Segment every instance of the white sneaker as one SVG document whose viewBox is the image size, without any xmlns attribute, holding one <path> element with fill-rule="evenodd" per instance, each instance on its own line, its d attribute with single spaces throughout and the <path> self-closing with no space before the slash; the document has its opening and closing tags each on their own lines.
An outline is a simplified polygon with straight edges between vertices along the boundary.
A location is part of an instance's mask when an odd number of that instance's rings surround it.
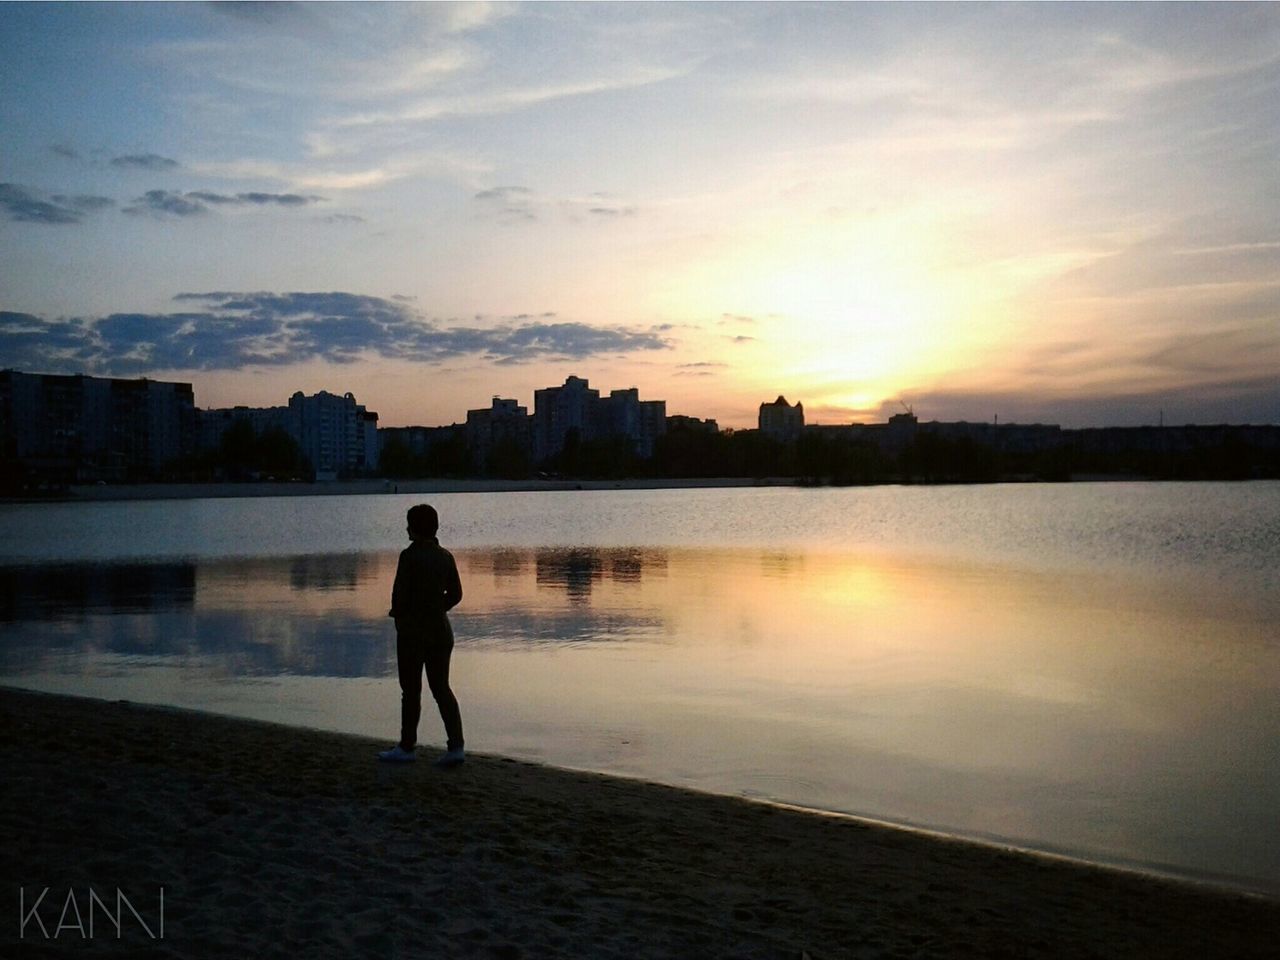
<svg viewBox="0 0 1280 960">
<path fill-rule="evenodd" d="M 407 751 L 397 745 L 390 749 L 382 751 L 378 754 L 378 759 L 382 761 L 393 762 L 410 762 L 416 760 L 416 753 L 412 750 Z"/>
<path fill-rule="evenodd" d="M 463 748 L 458 748 L 449 750 L 437 759 L 434 765 L 440 768 L 448 768 L 460 765 L 465 761 L 465 753 Z"/>
</svg>

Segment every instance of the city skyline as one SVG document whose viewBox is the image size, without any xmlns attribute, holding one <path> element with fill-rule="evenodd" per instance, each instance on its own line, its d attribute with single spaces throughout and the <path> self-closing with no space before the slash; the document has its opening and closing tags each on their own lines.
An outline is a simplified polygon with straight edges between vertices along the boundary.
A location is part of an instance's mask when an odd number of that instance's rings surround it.
<svg viewBox="0 0 1280 960">
<path fill-rule="evenodd" d="M 0 252 L 0 368 L 191 382 L 204 407 L 274 405 L 294 391 L 353 393 L 388 426 L 456 422 L 495 395 L 531 402 L 535 390 L 574 375 L 667 400 L 667 411 L 752 428 L 762 400 L 803 400 L 808 423 L 881 422 L 907 403 L 936 420 L 1051 422 L 1070 426 L 1280 422 L 1280 206 L 1274 167 L 1280 135 L 1280 10 L 1270 5 L 372 5 L 6 5 L 0 9 Z"/>
</svg>

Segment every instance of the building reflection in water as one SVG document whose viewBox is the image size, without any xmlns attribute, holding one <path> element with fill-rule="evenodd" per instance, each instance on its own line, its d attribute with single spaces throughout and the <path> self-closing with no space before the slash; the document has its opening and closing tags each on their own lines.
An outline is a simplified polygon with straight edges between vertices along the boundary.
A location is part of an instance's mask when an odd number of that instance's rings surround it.
<svg viewBox="0 0 1280 960">
<path fill-rule="evenodd" d="M 9 675 L 45 669 L 79 670 L 90 657 L 156 657 L 228 677 L 284 675 L 380 677 L 394 674 L 394 628 L 386 615 L 397 556 L 396 552 L 124 564 L 96 564 L 0 568 L 0 670 Z M 608 596 L 604 605 L 592 602 L 592 587 L 605 582 L 636 590 L 647 572 L 666 574 L 666 554 L 661 551 L 593 549 L 550 550 L 491 549 L 458 551 L 467 599 L 453 615 L 460 643 L 584 643 L 620 641 L 661 635 L 662 617 L 655 604 L 631 604 Z"/>
<path fill-rule="evenodd" d="M 154 564 L 68 565 L 0 568 L 0 623 L 80 617 L 90 613 L 120 613 L 159 610 L 191 604 L 195 596 L 196 568 L 192 563 L 162 563 Z"/>
</svg>

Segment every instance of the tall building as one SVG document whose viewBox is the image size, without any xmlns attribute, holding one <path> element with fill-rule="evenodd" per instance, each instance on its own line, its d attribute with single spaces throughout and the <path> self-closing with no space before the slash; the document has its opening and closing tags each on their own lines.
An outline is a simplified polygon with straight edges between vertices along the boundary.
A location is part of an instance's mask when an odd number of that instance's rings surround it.
<svg viewBox="0 0 1280 960">
<path fill-rule="evenodd" d="M 541 463 L 561 452 L 571 431 L 576 431 L 581 441 L 593 439 L 596 434 L 596 405 L 599 400 L 599 391 L 590 388 L 587 380 L 569 375 L 562 386 L 536 390 L 534 396 L 534 460 Z"/>
<path fill-rule="evenodd" d="M 508 453 L 515 452 L 531 464 L 533 457 L 533 426 L 526 407 L 519 405 L 515 399 L 504 399 L 494 396 L 490 408 L 467 411 L 466 428 L 467 446 L 471 453 L 475 469 L 482 473 L 488 473 L 495 449 L 506 448 Z"/>
<path fill-rule="evenodd" d="M 657 439 L 666 432 L 666 401 L 640 401 L 637 388 L 611 390 L 609 397 L 598 400 L 596 435 L 602 437 L 621 438 L 628 441 L 634 454 L 647 459 L 653 456 Z"/>
<path fill-rule="evenodd" d="M 376 470 L 378 463 L 377 414 L 367 411 L 349 392 L 340 397 L 323 390 L 309 397 L 298 391 L 289 399 L 290 431 L 315 470 L 318 481 Z"/>
<path fill-rule="evenodd" d="M 637 451 L 640 456 L 647 459 L 654 455 L 658 439 L 665 434 L 667 426 L 666 402 L 662 400 L 640 401 L 640 433 Z"/>
<path fill-rule="evenodd" d="M 84 375 L 44 375 L 0 370 L 0 454 L 8 463 L 41 479 L 59 483 L 162 479 L 177 462 L 195 452 L 196 420 L 192 384 L 140 379 L 97 378 Z"/>
<path fill-rule="evenodd" d="M 645 459 L 653 456 L 657 440 L 666 432 L 666 401 L 641 401 L 637 388 L 615 389 L 603 398 L 598 390 L 590 388 L 587 380 L 570 375 L 563 385 L 535 391 L 535 406 L 533 418 L 534 459 L 541 463 L 561 452 L 571 431 L 576 431 L 580 441 L 614 438 L 626 439 L 636 455 Z"/>
<path fill-rule="evenodd" d="M 761 403 L 759 410 L 759 429 L 762 434 L 781 441 L 792 441 L 798 439 L 804 427 L 804 416 L 802 403 L 798 402 L 792 407 L 781 394 L 773 403 Z"/>
</svg>

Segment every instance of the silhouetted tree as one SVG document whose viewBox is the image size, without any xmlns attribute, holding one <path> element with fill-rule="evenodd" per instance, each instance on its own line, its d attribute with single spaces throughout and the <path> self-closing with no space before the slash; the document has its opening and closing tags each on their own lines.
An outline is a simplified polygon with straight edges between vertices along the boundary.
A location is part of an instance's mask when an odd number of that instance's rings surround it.
<svg viewBox="0 0 1280 960">
<path fill-rule="evenodd" d="M 397 436 L 389 435 L 382 442 L 379 464 L 379 470 L 384 476 L 399 479 L 414 478 L 424 476 L 426 472 L 425 461 L 413 453 L 407 445 Z"/>
<path fill-rule="evenodd" d="M 489 475 L 506 479 L 526 479 L 532 472 L 531 459 L 524 447 L 512 438 L 504 437 L 494 444 L 488 456 L 487 471 Z"/>
<path fill-rule="evenodd" d="M 426 476 L 436 476 L 465 477 L 474 475 L 473 463 L 464 437 L 460 432 L 445 439 L 432 443 L 428 450 L 426 458 Z"/>
<path fill-rule="evenodd" d="M 900 454 L 899 463 L 904 479 L 910 482 L 918 480 L 927 483 L 952 482 L 991 482 L 999 478 L 998 458 L 994 450 L 967 437 L 954 438 L 944 437 L 932 431 L 921 431 Z"/>
</svg>

